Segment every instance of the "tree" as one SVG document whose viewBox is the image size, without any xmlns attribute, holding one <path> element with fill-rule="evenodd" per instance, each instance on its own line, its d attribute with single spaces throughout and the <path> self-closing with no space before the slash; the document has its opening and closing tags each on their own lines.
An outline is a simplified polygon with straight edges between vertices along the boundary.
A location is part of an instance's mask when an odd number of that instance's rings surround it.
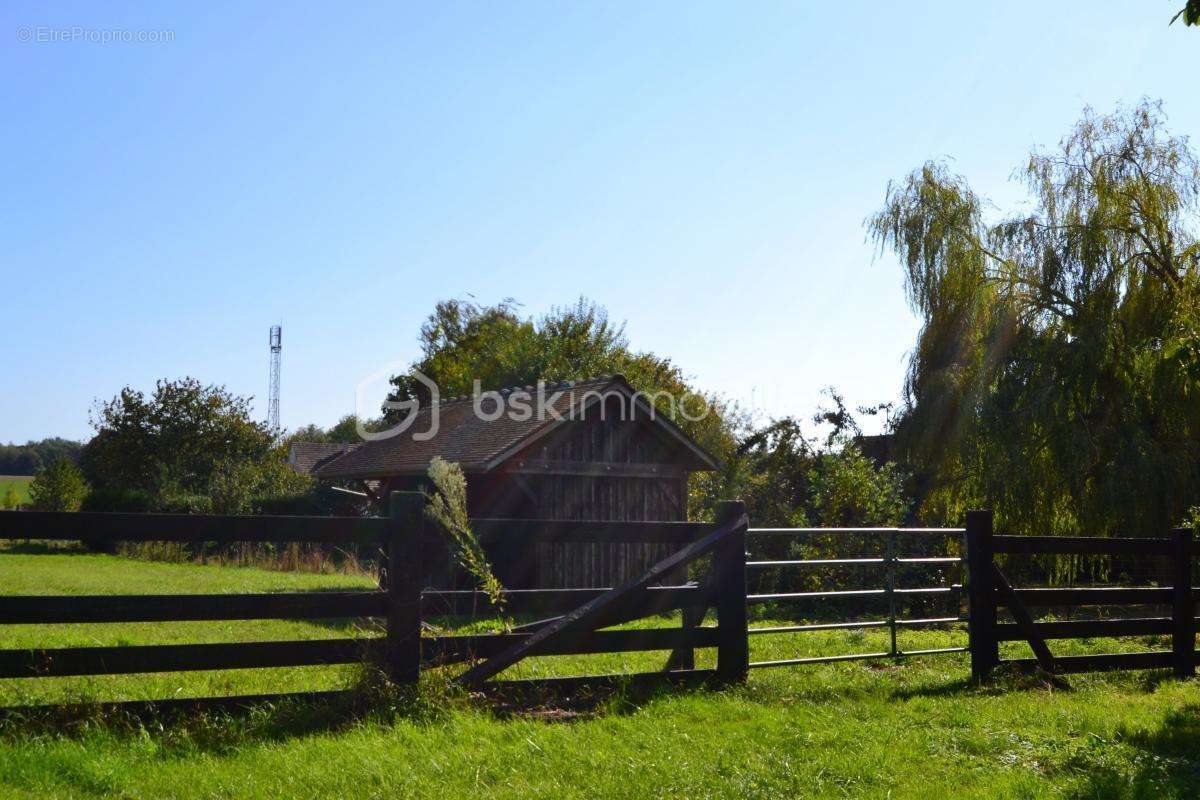
<svg viewBox="0 0 1200 800">
<path fill-rule="evenodd" d="M 355 443 L 361 441 L 357 428 L 359 420 L 355 414 L 349 414 L 344 416 L 334 425 L 325 432 L 326 441 L 333 443 Z M 379 423 L 375 420 L 368 420 L 367 425 L 368 429 L 372 429 Z"/>
<path fill-rule="evenodd" d="M 255 512 L 256 501 L 269 498 L 294 497 L 308 492 L 313 486 L 312 479 L 293 470 L 282 458 L 268 456 L 257 460 L 242 459 L 222 462 L 215 467 L 210 478 L 207 493 L 211 500 L 213 512 L 221 514 L 247 514 Z"/>
<path fill-rule="evenodd" d="M 439 302 L 418 335 L 423 357 L 412 366 L 437 384 L 443 396 L 470 394 L 477 378 L 484 390 L 535 384 L 539 380 L 554 381 L 575 380 L 618 371 L 630 355 L 622 326 L 611 325 L 606 310 L 581 298 L 572 306 L 554 309 L 540 320 L 519 317 L 516 302 L 510 299 L 491 307 L 455 300 Z M 428 389 L 409 373 L 393 377 L 394 399 L 428 401 Z"/>
<path fill-rule="evenodd" d="M 32 507 L 42 511 L 78 511 L 88 492 L 88 486 L 79 467 L 67 459 L 56 459 L 45 468 L 30 482 L 29 491 Z"/>
<path fill-rule="evenodd" d="M 810 474 L 812 511 L 813 518 L 823 527 L 897 527 L 904 520 L 908 505 L 903 486 L 903 477 L 896 466 L 890 463 L 877 468 L 853 442 L 847 442 L 840 449 L 822 454 Z"/>
<path fill-rule="evenodd" d="M 737 411 L 715 397 L 696 392 L 673 362 L 651 353 L 632 351 L 622 325 L 611 324 L 605 309 L 583 298 L 570 306 L 555 308 L 541 318 L 521 318 L 516 302 L 509 299 L 490 307 L 455 300 L 440 302 L 420 330 L 421 356 L 407 373 L 393 377 L 391 399 L 429 401 L 428 389 L 412 375 L 416 370 L 436 382 L 443 397 L 472 394 L 476 378 L 482 390 L 586 378 L 615 373 L 623 374 L 635 388 L 649 395 L 660 392 L 665 395 L 655 399 L 663 413 L 668 413 L 666 395 L 686 403 L 690 420 L 676 414 L 674 421 L 717 458 L 724 460 L 736 448 Z M 701 514 L 729 496 L 736 478 L 726 471 L 715 476 L 696 475 L 691 485 L 693 505 Z"/>
<path fill-rule="evenodd" d="M 328 433 L 318 425 L 310 423 L 286 434 L 279 441 L 277 449 L 284 454 L 289 453 L 291 443 L 298 442 L 328 443 L 330 439 Z"/>
<path fill-rule="evenodd" d="M 0 474 L 11 475 L 34 475 L 44 466 L 59 458 L 65 458 L 77 462 L 82 446 L 79 442 L 58 437 L 51 437 L 38 441 L 29 441 L 22 445 L 12 444 L 0 445 Z"/>
<path fill-rule="evenodd" d="M 910 361 L 905 390 L 906 406 L 897 422 L 898 445 L 912 464 L 929 475 L 931 488 L 922 505 L 926 516 L 958 520 L 968 505 L 993 505 L 1008 531 L 1161 535 L 1200 499 L 1200 248 L 1196 235 L 1200 169 L 1185 140 L 1168 135 L 1159 105 L 1145 103 L 1128 112 L 1099 117 L 1089 109 L 1055 152 L 1034 152 L 1019 174 L 1033 197 L 1032 210 L 989 221 L 983 200 L 941 163 L 928 163 L 888 190 L 883 209 L 867 221 L 878 246 L 896 252 L 904 267 L 909 302 L 924 323 Z"/>
<path fill-rule="evenodd" d="M 2 501 L 0 501 L 4 510 L 17 510 L 20 506 L 20 497 L 15 487 L 11 484 L 6 484 Z"/>
<path fill-rule="evenodd" d="M 91 419 L 97 435 L 84 447 L 80 463 L 87 478 L 96 488 L 144 491 L 158 496 L 206 493 L 216 466 L 226 462 L 257 461 L 266 457 L 272 446 L 273 436 L 266 424 L 250 419 L 250 399 L 232 395 L 222 387 L 202 384 L 191 377 L 173 381 L 159 380 L 151 397 L 127 387 L 111 401 L 99 406 Z"/>
<path fill-rule="evenodd" d="M 737 482 L 732 495 L 742 498 L 747 505 L 747 512 L 756 525 L 775 527 L 807 527 L 810 523 L 808 509 L 811 491 L 810 473 L 818 458 L 815 448 L 805 437 L 798 422 L 791 417 L 771 422 L 760 429 L 751 431 L 741 442 L 735 453 Z"/>
</svg>

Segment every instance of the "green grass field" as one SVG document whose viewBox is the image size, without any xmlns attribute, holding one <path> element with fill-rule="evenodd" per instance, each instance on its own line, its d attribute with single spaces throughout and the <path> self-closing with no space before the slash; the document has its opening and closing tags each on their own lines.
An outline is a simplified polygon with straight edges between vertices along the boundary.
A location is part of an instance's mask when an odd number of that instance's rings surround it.
<svg viewBox="0 0 1200 800">
<path fill-rule="evenodd" d="M 30 499 L 28 489 L 34 476 L 8 476 L 0 475 L 0 499 L 2 499 L 10 486 L 16 489 L 20 504 L 24 504 L 28 503 Z"/>
<path fill-rule="evenodd" d="M 942 655 L 904 662 L 859 662 L 753 671 L 747 685 L 720 691 L 665 691 L 635 702 L 613 697 L 572 715 L 545 709 L 502 713 L 476 699 L 445 694 L 443 675 L 427 674 L 425 689 L 437 699 L 404 712 L 354 721 L 331 719 L 299 709 L 266 709 L 244 720 L 201 718 L 160 727 L 91 722 L 54 732 L 13 721 L 0 727 L 0 797 L 257 798 L 621 797 L 840 797 L 1191 798 L 1200 794 L 1200 685 L 1155 672 L 1070 677 L 1065 687 L 1008 677 L 987 688 L 971 687 L 964 655 Z M 70 552 L 24 552 L 0 551 L 0 594 L 272 591 L 369 585 L 369 578 L 150 562 Z M 121 699 L 342 687 L 360 672 L 349 667 L 0 681 L 0 704 L 71 699 Z M 2 627 L 3 647 L 233 640 L 373 634 L 344 623 L 254 622 Z M 752 659 L 881 649 L 886 632 L 753 636 Z M 665 653 L 536 659 L 515 669 L 522 675 L 658 668 Z M 911 649 L 963 643 L 962 632 L 902 633 L 901 646 Z M 1115 643 L 1054 644 L 1058 652 L 1101 652 Z M 1121 642 L 1123 649 L 1141 649 L 1147 642 Z"/>
</svg>

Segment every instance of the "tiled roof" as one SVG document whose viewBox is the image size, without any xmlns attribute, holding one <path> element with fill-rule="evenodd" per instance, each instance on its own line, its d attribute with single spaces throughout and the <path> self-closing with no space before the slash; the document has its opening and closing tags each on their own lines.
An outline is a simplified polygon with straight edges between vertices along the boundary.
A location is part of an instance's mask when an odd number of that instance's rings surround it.
<svg viewBox="0 0 1200 800">
<path fill-rule="evenodd" d="M 488 471 L 561 423 L 563 418 L 579 417 L 583 408 L 613 389 L 630 397 L 635 392 L 622 376 L 615 375 L 574 382 L 545 384 L 545 415 L 536 413 L 537 386 L 515 387 L 499 391 L 505 398 L 523 389 L 532 395 L 534 412 L 526 419 L 513 419 L 514 415 L 505 413 L 492 420 L 475 413 L 473 399 L 469 396 L 444 399 L 438 405 L 438 430 L 432 438 L 423 441 L 415 438 L 430 429 L 431 407 L 426 404 L 418 410 L 414 421 L 403 433 L 386 439 L 366 442 L 353 451 L 324 464 L 315 473 L 320 478 L 369 478 L 425 472 L 435 456 L 457 463 L 467 472 Z M 692 451 L 700 462 L 715 468 L 715 461 L 661 415 L 654 418 Z M 494 410 L 491 401 L 484 400 L 481 407 L 485 413 Z"/>
<path fill-rule="evenodd" d="M 337 457 L 357 448 L 359 444 L 300 442 L 294 442 L 290 445 L 288 462 L 298 472 L 305 474 L 312 474 L 320 467 Z"/>
</svg>

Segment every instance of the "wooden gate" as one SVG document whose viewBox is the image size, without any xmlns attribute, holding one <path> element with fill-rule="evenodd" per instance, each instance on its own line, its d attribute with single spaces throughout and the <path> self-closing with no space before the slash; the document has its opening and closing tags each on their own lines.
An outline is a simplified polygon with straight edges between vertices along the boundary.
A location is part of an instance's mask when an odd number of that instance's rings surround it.
<svg viewBox="0 0 1200 800">
<path fill-rule="evenodd" d="M 887 628 L 889 645 L 885 650 L 750 661 L 751 669 L 850 661 L 888 659 L 965 652 L 964 646 L 904 650 L 898 643 L 898 631 L 952 627 L 968 621 L 959 610 L 962 585 L 951 580 L 962 566 L 962 528 L 877 528 L 749 528 L 753 549 L 765 553 L 767 542 L 783 540 L 802 543 L 798 549 L 812 553 L 814 557 L 769 558 L 758 554 L 747 562 L 752 589 L 747 603 L 795 609 L 804 614 L 796 624 L 749 627 L 750 636 L 809 633 L 834 630 L 854 631 Z M 823 571 L 844 567 L 852 570 L 858 579 L 848 583 L 825 575 L 812 582 L 821 588 L 765 590 L 758 577 L 767 572 L 789 577 L 784 586 L 794 585 Z M 831 608 L 824 616 L 812 616 L 812 610 L 819 605 Z M 920 611 L 931 603 L 952 613 Z"/>
<path fill-rule="evenodd" d="M 986 680 L 997 666 L 1007 665 L 1020 669 L 1038 668 L 1058 674 L 1104 670 L 1172 668 L 1180 677 L 1194 675 L 1196 661 L 1194 608 L 1191 583 L 1192 559 L 1192 530 L 1179 528 L 1168 538 L 1121 538 L 994 535 L 991 511 L 969 512 L 967 519 L 968 588 L 971 612 L 969 626 L 972 673 L 975 680 Z M 1165 559 L 1172 585 L 1067 588 L 1015 588 L 995 561 L 995 555 L 1023 556 L 1038 555 L 1112 556 L 1121 558 L 1154 557 Z M 1046 641 L 1081 638 L 1168 635 L 1173 643 L 1170 650 L 1061 656 L 1052 653 Z M 1030 608 L 1076 608 L 1097 606 L 1148 607 L 1167 610 L 1151 616 L 1036 622 Z M 1028 641 L 1035 658 L 1000 659 L 1000 641 Z M 998 622 L 998 610 L 1003 607 L 1012 615 L 1013 622 Z"/>
<path fill-rule="evenodd" d="M 633 674 L 579 676 L 555 680 L 556 685 L 663 679 L 730 682 L 744 680 L 748 661 L 745 576 L 745 538 L 748 522 L 743 503 L 722 503 L 714 523 L 658 522 L 579 522 L 507 520 L 477 520 L 471 525 L 482 541 L 504 536 L 507 549 L 524 549 L 533 554 L 542 543 L 626 542 L 668 544 L 677 550 L 618 587 L 594 589 L 540 589 L 503 592 L 506 613 L 564 613 L 526 624 L 509 633 L 421 638 L 422 663 L 443 665 L 472 659 L 478 662 L 456 678 L 459 683 L 476 688 L 495 685 L 494 678 L 523 659 L 543 655 L 590 654 L 643 650 L 672 650 L 663 671 Z M 427 590 L 422 595 L 423 614 L 487 612 L 488 599 L 480 593 Z M 680 629 L 601 630 L 674 609 L 683 610 Z M 711 554 L 711 568 L 700 581 L 681 585 L 663 585 L 697 559 Z M 694 648 L 716 648 L 716 668 L 695 669 Z M 716 610 L 716 626 L 702 625 L 708 609 Z M 548 684 L 546 679 L 502 682 L 511 688 L 516 684 Z"/>
</svg>

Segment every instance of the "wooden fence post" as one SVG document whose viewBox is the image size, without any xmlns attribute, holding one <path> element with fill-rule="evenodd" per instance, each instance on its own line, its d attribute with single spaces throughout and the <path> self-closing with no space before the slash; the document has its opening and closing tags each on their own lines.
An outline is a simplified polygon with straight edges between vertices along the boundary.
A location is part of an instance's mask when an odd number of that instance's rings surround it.
<svg viewBox="0 0 1200 800">
<path fill-rule="evenodd" d="M 1172 642 L 1174 675 L 1181 678 L 1195 676 L 1195 614 L 1191 583 L 1192 538 L 1194 533 L 1189 529 L 1177 529 L 1173 536 L 1173 633 Z"/>
<path fill-rule="evenodd" d="M 717 672 L 721 681 L 745 681 L 749 662 L 746 575 L 746 533 L 748 521 L 744 502 L 722 502 L 718 507 L 715 521 L 718 526 L 734 523 L 739 526 L 713 550 L 715 605 L 718 616 L 718 635 Z"/>
<path fill-rule="evenodd" d="M 397 684 L 416 684 L 419 678 L 420 655 L 422 571 L 420 562 L 421 542 L 424 526 L 425 496 L 419 492 L 397 492 L 390 494 L 389 509 L 392 524 L 388 535 L 387 550 L 388 557 L 387 578 L 388 610 L 386 644 L 387 673 L 391 681 Z"/>
<path fill-rule="evenodd" d="M 969 638 L 972 678 L 978 682 L 986 681 L 999 661 L 998 642 L 996 636 L 996 595 L 993 571 L 994 563 L 993 538 L 993 514 L 991 510 L 966 512 L 966 555 L 968 568 Z"/>
</svg>

